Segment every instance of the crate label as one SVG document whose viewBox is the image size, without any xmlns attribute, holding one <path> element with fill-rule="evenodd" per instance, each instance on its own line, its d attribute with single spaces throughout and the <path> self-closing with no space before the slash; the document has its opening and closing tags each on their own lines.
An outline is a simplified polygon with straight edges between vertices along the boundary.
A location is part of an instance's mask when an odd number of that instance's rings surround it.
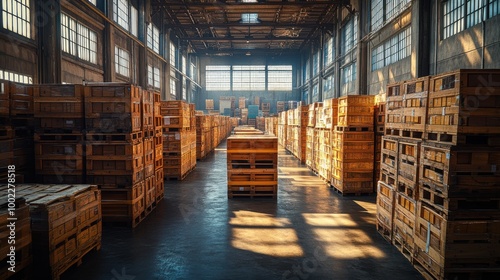
<svg viewBox="0 0 500 280">
<path fill-rule="evenodd" d="M 446 159 L 449 160 L 450 160 L 450 154 L 448 151 L 446 154 Z"/>
<path fill-rule="evenodd" d="M 74 123 L 74 121 L 72 120 L 66 120 L 66 125 L 73 125 Z"/>
<path fill-rule="evenodd" d="M 0 86 L 0 93 L 4 94 L 5 92 L 4 87 L 4 83 L 1 83 Z"/>
<path fill-rule="evenodd" d="M 415 110 L 413 108 L 411 116 L 414 117 L 415 115 Z"/>
<path fill-rule="evenodd" d="M 239 187 L 240 191 L 244 191 L 244 187 L 240 187 L 240 189 Z"/>
<path fill-rule="evenodd" d="M 496 165 L 491 165 L 491 172 L 497 172 L 497 170 Z"/>
<path fill-rule="evenodd" d="M 180 140 L 181 139 L 180 134 L 181 133 L 177 132 L 175 134 L 175 140 Z"/>
<path fill-rule="evenodd" d="M 64 147 L 65 154 L 69 154 L 67 155 L 72 154 L 73 154 L 73 148 L 71 147 Z"/>
<path fill-rule="evenodd" d="M 444 107 L 442 107 L 442 116 L 446 116 L 445 115 L 446 108 Z"/>
<path fill-rule="evenodd" d="M 164 124 L 166 125 L 170 125 L 170 117 L 166 116 L 164 118 Z"/>
</svg>

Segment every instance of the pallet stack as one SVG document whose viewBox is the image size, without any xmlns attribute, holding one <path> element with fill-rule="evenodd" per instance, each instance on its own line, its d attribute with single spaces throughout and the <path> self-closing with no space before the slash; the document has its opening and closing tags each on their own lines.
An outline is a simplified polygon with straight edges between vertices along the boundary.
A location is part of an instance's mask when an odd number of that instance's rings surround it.
<svg viewBox="0 0 500 280">
<path fill-rule="evenodd" d="M 31 220 L 32 242 L 33 249 L 35 270 L 38 275 L 49 276 L 53 279 L 59 279 L 60 275 L 73 265 L 81 262 L 84 256 L 93 250 L 100 250 L 101 245 L 102 229 L 101 199 L 100 192 L 96 185 L 42 185 L 16 185 L 16 195 L 25 198 L 28 203 Z"/>
<path fill-rule="evenodd" d="M 84 102 L 84 87 L 81 85 L 41 85 L 32 87 L 34 98 L 35 138 L 35 170 L 37 177 L 37 182 L 44 183 L 63 183 L 74 184 L 85 183 L 86 170 L 84 132 L 85 127 Z"/>
<path fill-rule="evenodd" d="M 246 98 L 244 97 L 239 97 L 238 107 L 240 110 L 246 108 Z"/>
<path fill-rule="evenodd" d="M 129 84 L 95 84 L 85 88 L 85 111 L 87 132 L 86 137 L 86 161 L 87 183 L 98 185 L 101 190 L 103 219 L 106 222 L 115 222 L 124 223 L 135 228 L 146 216 L 146 205 L 144 167 L 145 147 L 142 126 L 142 89 Z"/>
<path fill-rule="evenodd" d="M 275 117 L 269 117 L 265 118 L 265 130 L 268 134 L 276 136 L 278 135 L 278 123 L 279 117 Z"/>
<path fill-rule="evenodd" d="M 161 94 L 158 92 L 154 92 L 153 95 L 154 102 L 153 103 L 154 130 L 154 163 L 155 189 L 156 203 L 158 203 L 163 199 L 164 195 L 164 171 L 163 166 L 164 162 L 163 157 L 163 118 L 161 114 Z"/>
<path fill-rule="evenodd" d="M 315 109 L 315 122 L 313 138 L 313 164 L 310 168 L 317 174 L 319 174 L 322 158 L 321 151 L 320 147 L 325 141 L 323 137 L 324 135 L 323 131 L 325 130 L 325 123 L 323 106 L 323 102 L 318 102 L 318 106 Z"/>
<path fill-rule="evenodd" d="M 227 140 L 227 161 L 228 183 L 228 197 L 231 198 L 239 196 L 253 197 L 264 196 L 269 196 L 277 199 L 278 174 L 277 170 L 278 158 L 278 142 L 277 137 L 268 135 L 232 135 Z"/>
<path fill-rule="evenodd" d="M 286 107 L 285 103 L 286 105 L 285 101 L 277 101 L 277 112 L 278 114 L 284 111 L 286 111 Z"/>
<path fill-rule="evenodd" d="M 307 134 L 308 110 L 308 106 L 300 106 L 293 110 L 294 115 L 293 140 L 293 154 L 303 163 L 305 163 L 306 143 L 307 137 L 306 132 Z"/>
<path fill-rule="evenodd" d="M 214 100 L 212 99 L 206 99 L 205 102 L 205 109 L 208 111 L 214 110 Z"/>
<path fill-rule="evenodd" d="M 499 70 L 459 70 L 432 77 L 426 77 L 388 86 L 387 109 L 387 119 L 390 123 L 383 141 L 383 147 L 390 148 L 391 152 L 382 150 L 381 177 L 378 196 L 381 197 L 380 186 L 394 194 L 391 224 L 388 202 L 383 208 L 379 202 L 376 209 L 381 217 L 378 222 L 380 231 L 405 255 L 424 276 L 434 279 L 479 279 L 498 274 L 499 244 L 500 213 L 498 189 L 500 183 L 496 167 L 500 162 L 499 137 L 500 88 L 498 82 L 500 75 Z M 384 171 L 384 166 L 394 174 Z M 394 109 L 394 104 L 401 106 Z"/>
<path fill-rule="evenodd" d="M 156 160 L 155 155 L 157 144 L 162 145 L 162 140 L 157 140 L 154 119 L 154 114 L 155 92 L 147 90 L 142 91 L 141 105 L 142 115 L 141 113 L 142 121 L 143 142 L 144 176 L 144 191 L 146 215 L 150 213 L 156 206 L 156 188 L 157 184 L 155 176 L 156 168 Z"/>
<path fill-rule="evenodd" d="M 265 118 L 263 117 L 257 117 L 256 120 L 256 128 L 262 131 L 265 131 L 266 127 L 265 129 Z"/>
<path fill-rule="evenodd" d="M 380 165 L 382 145 L 382 137 L 384 136 L 385 128 L 385 108 L 386 94 L 380 94 L 375 97 L 375 148 L 374 171 L 374 182 L 380 180 L 381 173 L 380 175 L 381 166 Z M 374 189 L 374 192 L 377 192 L 377 189 Z"/>
<path fill-rule="evenodd" d="M 261 106 L 262 113 L 264 117 L 268 117 L 270 114 L 270 103 L 266 102 L 267 103 L 262 103 Z"/>
<path fill-rule="evenodd" d="M 246 108 L 242 109 L 241 110 L 241 121 L 242 125 L 244 125 L 248 124 L 248 109 Z"/>
<path fill-rule="evenodd" d="M 347 96 L 339 98 L 338 103 L 338 123 L 333 134 L 333 141 L 332 176 L 331 185 L 338 191 L 344 195 L 350 194 L 373 193 L 374 159 L 374 96 Z"/>
<path fill-rule="evenodd" d="M 308 105 L 308 119 L 306 131 L 306 153 L 305 157 L 306 159 L 305 161 L 306 165 L 312 169 L 313 164 L 314 144 L 314 132 L 316 112 L 316 107 L 323 103 L 316 103 L 318 102 Z"/>
<path fill-rule="evenodd" d="M 287 131 L 288 113 L 287 111 L 283 111 L 279 113 L 277 134 L 279 145 L 280 145 L 284 148 L 286 148 Z"/>
<path fill-rule="evenodd" d="M 320 128 L 321 129 L 317 130 L 319 137 L 318 141 L 319 155 L 319 165 L 317 166 L 318 174 L 321 178 L 327 182 L 331 182 L 331 178 L 333 147 L 334 149 L 332 140 L 333 134 L 333 129 L 337 123 L 338 99 L 326 99 L 322 104 L 322 114 L 319 114 L 318 117 L 323 117 L 323 122 L 318 123 Z"/>
<path fill-rule="evenodd" d="M 201 159 L 205 158 L 208 153 L 206 152 L 210 149 L 209 148 L 207 144 L 207 131 L 210 129 L 209 124 L 209 116 L 205 115 L 197 115 L 196 118 L 196 151 L 197 159 Z"/>
<path fill-rule="evenodd" d="M 0 208 L 0 225 L 3 229 L 0 238 L 0 252 L 3 264 L 0 270 L 0 279 L 29 279 L 32 271 L 31 266 L 33 258 L 32 253 L 32 246 L 31 223 L 29 208 L 24 197 L 16 196 L 15 205 L 14 216 L 9 215 L 8 198 L 9 189 L 8 185 L 0 185 L 0 197 L 1 201 Z M 9 244 L 9 238 L 11 229 L 8 227 L 9 222 L 9 218 L 16 218 L 15 225 L 15 229 L 12 229 L 15 233 L 15 244 Z M 14 245 L 15 268 L 15 272 L 10 271 L 7 269 L 11 266 L 8 263 L 12 254 L 13 256 L 11 245 Z"/>
</svg>

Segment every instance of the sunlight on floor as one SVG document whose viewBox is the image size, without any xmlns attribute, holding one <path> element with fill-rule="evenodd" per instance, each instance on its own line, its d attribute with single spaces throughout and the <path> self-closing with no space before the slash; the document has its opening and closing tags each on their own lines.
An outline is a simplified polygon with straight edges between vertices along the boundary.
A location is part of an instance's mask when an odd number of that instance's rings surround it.
<svg viewBox="0 0 500 280">
<path fill-rule="evenodd" d="M 335 229 L 319 228 L 313 230 L 315 236 L 318 241 L 324 244 L 324 249 L 327 255 L 334 258 L 341 259 L 366 258 L 382 258 L 386 256 L 382 251 L 373 245 L 374 243 L 366 233 L 359 229 L 353 229 L 341 228 Z"/>
<path fill-rule="evenodd" d="M 306 223 L 312 226 L 327 227 L 354 227 L 358 224 L 352 220 L 352 216 L 349 214 L 339 214 L 317 213 L 305 213 L 301 215 L 305 218 Z"/>
<path fill-rule="evenodd" d="M 368 212 L 375 214 L 376 210 L 376 204 L 372 202 L 368 202 L 362 201 L 353 200 L 353 201 Z"/>
<path fill-rule="evenodd" d="M 287 228 L 291 223 L 287 218 L 277 218 L 267 214 L 248 211 L 237 211 L 233 213 L 237 216 L 231 219 L 229 224 L 233 226 L 232 233 L 233 237 L 232 242 L 232 246 L 238 249 L 249 251 L 256 253 L 278 257 L 300 257 L 304 255 L 302 248 L 298 243 L 298 236 L 293 228 Z"/>
</svg>

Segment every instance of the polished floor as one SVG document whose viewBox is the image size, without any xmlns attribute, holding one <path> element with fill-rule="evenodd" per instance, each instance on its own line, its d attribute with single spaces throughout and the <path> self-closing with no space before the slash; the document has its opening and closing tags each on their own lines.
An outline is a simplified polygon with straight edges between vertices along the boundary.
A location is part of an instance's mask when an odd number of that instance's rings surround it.
<svg viewBox="0 0 500 280">
<path fill-rule="evenodd" d="M 375 231 L 375 196 L 342 197 L 329 188 L 294 157 L 281 150 L 279 157 L 279 192 L 277 201 L 265 198 L 254 199 L 240 198 L 227 200 L 225 142 L 214 152 L 198 163 L 196 168 L 183 182 L 169 181 L 165 184 L 165 199 L 158 205 L 157 209 L 134 230 L 104 225 L 101 251 L 92 253 L 84 258 L 83 264 L 66 272 L 61 279 L 105 279 L 109 280 L 170 279 L 385 279 L 423 279 L 420 275 L 400 253 Z"/>
</svg>

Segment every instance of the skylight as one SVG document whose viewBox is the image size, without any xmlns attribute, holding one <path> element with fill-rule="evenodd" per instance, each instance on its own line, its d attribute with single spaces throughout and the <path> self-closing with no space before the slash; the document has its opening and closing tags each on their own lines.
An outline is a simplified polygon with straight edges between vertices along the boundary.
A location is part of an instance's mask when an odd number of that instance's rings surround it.
<svg viewBox="0 0 500 280">
<path fill-rule="evenodd" d="M 256 13 L 242 13 L 241 16 L 241 22 L 244 23 L 259 23 L 258 14 Z"/>
</svg>

